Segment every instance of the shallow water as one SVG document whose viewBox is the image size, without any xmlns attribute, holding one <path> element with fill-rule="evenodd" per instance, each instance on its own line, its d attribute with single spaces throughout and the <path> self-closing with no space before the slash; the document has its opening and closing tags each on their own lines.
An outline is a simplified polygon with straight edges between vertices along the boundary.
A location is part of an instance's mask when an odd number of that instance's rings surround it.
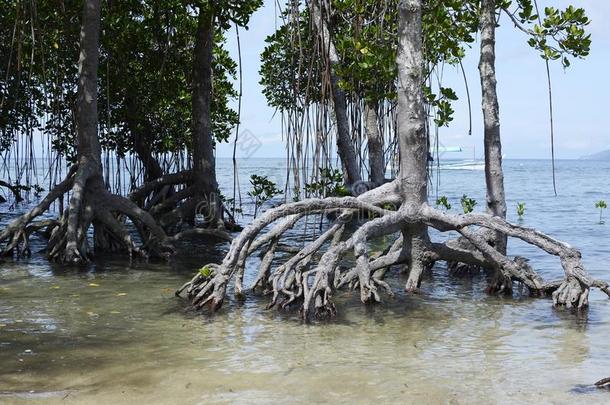
<svg viewBox="0 0 610 405">
<path fill-rule="evenodd" d="M 191 314 L 173 293 L 202 263 L 221 259 L 214 247 L 194 242 L 170 263 L 130 263 L 119 259 L 102 258 L 84 270 L 66 269 L 47 263 L 40 254 L 26 261 L 0 263 L 0 403 L 266 403 L 429 403 L 433 404 L 546 403 L 610 403 L 610 391 L 593 389 L 591 383 L 610 375 L 610 301 L 598 292 L 592 293 L 590 311 L 580 315 L 552 308 L 550 301 L 523 297 L 500 298 L 484 295 L 484 279 L 458 280 L 449 278 L 441 264 L 423 282 L 421 295 L 396 297 L 372 308 L 362 307 L 354 293 L 338 292 L 338 318 L 330 323 L 303 325 L 295 314 L 263 310 L 267 300 L 249 296 L 242 304 L 231 299 L 216 316 Z M 525 225 L 538 227 L 581 248 L 589 272 L 610 280 L 608 242 L 610 224 L 599 225 L 594 201 L 608 197 L 610 163 L 559 161 L 560 198 L 553 198 L 546 161 L 506 161 L 506 175 L 510 214 L 514 219 L 516 201 L 526 201 Z M 456 211 L 463 192 L 484 203 L 481 194 L 484 184 L 482 171 L 460 169 L 441 172 L 441 193 L 450 197 Z M 557 260 L 516 242 L 510 252 L 531 257 L 533 264 L 548 280 L 562 276 Z M 281 160 L 247 161 L 240 168 L 281 178 Z M 222 162 L 221 180 L 229 185 L 230 166 Z M 397 289 L 407 281 L 400 277 L 392 282 Z M 251 272 L 257 269 L 256 257 L 248 264 Z M 2 223 L 13 214 L 3 214 Z"/>
</svg>

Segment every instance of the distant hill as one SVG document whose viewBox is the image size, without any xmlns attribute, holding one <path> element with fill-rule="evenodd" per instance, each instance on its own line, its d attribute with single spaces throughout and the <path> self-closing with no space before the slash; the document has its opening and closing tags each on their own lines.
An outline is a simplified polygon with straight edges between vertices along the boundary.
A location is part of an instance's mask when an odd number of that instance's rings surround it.
<svg viewBox="0 0 610 405">
<path fill-rule="evenodd" d="M 579 159 L 588 160 L 610 160 L 610 150 L 606 150 L 601 152 L 589 155 L 583 156 Z"/>
</svg>

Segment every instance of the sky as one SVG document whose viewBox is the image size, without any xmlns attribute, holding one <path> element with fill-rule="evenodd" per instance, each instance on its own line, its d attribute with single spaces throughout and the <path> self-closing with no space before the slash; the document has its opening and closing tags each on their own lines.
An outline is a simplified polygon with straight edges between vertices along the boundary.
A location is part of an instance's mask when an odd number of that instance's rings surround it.
<svg viewBox="0 0 610 405">
<path fill-rule="evenodd" d="M 553 91 L 556 157 L 560 159 L 572 159 L 610 148 L 610 130 L 606 119 L 610 114 L 607 97 L 610 89 L 610 81 L 607 74 L 610 63 L 610 30 L 606 24 L 610 19 L 610 0 L 538 0 L 539 7 L 550 6 L 564 8 L 569 4 L 584 8 L 592 21 L 587 30 L 592 34 L 591 54 L 584 60 L 572 60 L 572 66 L 564 71 L 559 60 L 551 64 Z M 548 92 L 545 63 L 535 51 L 527 45 L 525 34 L 515 28 L 507 17 L 503 15 L 497 33 L 496 60 L 503 152 L 506 158 L 550 158 L 550 141 Z M 285 157 L 285 146 L 282 140 L 280 120 L 274 109 L 268 106 L 259 83 L 260 56 L 265 46 L 265 38 L 274 32 L 280 22 L 276 17 L 275 0 L 265 0 L 264 6 L 253 15 L 247 31 L 240 29 L 243 90 L 240 133 L 247 129 L 261 144 L 252 157 Z M 461 146 L 464 152 L 452 154 L 451 158 L 482 158 L 483 147 L 483 122 L 481 108 L 480 84 L 477 67 L 479 54 L 479 44 L 475 42 L 467 52 L 464 65 L 470 89 L 473 117 L 473 134 L 468 136 L 468 111 L 463 77 L 458 69 L 447 67 L 444 72 L 443 85 L 454 89 L 460 98 L 454 105 L 454 120 L 449 127 L 440 129 L 440 141 L 445 146 Z M 232 29 L 227 35 L 227 47 L 237 61 L 237 34 Z M 231 157 L 233 149 L 232 144 L 217 145 L 217 157 Z"/>
</svg>

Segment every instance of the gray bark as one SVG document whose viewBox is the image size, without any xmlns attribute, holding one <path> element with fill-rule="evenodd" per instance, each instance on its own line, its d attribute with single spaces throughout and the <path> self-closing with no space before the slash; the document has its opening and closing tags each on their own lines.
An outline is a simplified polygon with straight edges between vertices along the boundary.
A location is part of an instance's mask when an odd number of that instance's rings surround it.
<svg viewBox="0 0 610 405">
<path fill-rule="evenodd" d="M 214 41 L 214 14 L 210 11 L 200 10 L 198 25 L 195 41 L 193 75 L 192 114 L 193 169 L 193 181 L 195 198 L 200 201 L 207 199 L 210 218 L 216 218 L 220 215 L 219 206 L 219 199 L 213 197 L 218 188 L 215 169 L 214 142 L 212 136 L 211 108 L 212 92 L 212 64 Z"/>
<path fill-rule="evenodd" d="M 98 75 L 99 53 L 100 9 L 100 0 L 84 0 L 83 18 L 80 35 L 79 78 L 77 90 L 76 112 L 77 149 L 81 163 L 93 163 L 99 167 L 101 177 L 101 149 L 98 136 L 97 79 Z"/>
<path fill-rule="evenodd" d="M 403 201 L 403 209 L 416 209 L 427 202 L 427 160 L 428 150 L 425 126 L 425 115 L 423 97 L 423 63 L 422 40 L 422 0 L 402 0 L 399 4 L 399 40 L 397 56 L 398 78 L 398 103 L 397 122 L 400 156 L 400 168 L 399 179 Z M 429 240 L 426 224 L 414 223 L 408 225 L 403 229 L 404 249 L 408 249 L 411 253 L 409 264 L 409 276 L 406 287 L 406 291 L 413 291 L 419 287 L 421 275 L 428 265 L 425 260 L 425 253 Z"/>
<path fill-rule="evenodd" d="M 85 0 L 83 10 L 83 16 L 80 35 L 79 77 L 77 89 L 76 114 L 76 126 L 78 161 L 78 170 L 75 176 L 68 212 L 66 234 L 66 245 L 61 260 L 65 262 L 78 262 L 85 259 L 78 233 L 82 226 L 81 219 L 86 191 L 87 187 L 104 190 L 101 167 L 101 148 L 98 137 L 97 83 L 99 58 L 100 0 Z"/>
<path fill-rule="evenodd" d="M 308 4 L 313 21 L 316 27 L 324 50 L 328 53 L 328 57 L 330 64 L 330 82 L 332 94 L 337 132 L 336 135 L 337 149 L 342 165 L 347 183 L 351 185 L 361 181 L 360 171 L 358 166 L 357 157 L 350 133 L 349 121 L 347 114 L 347 108 L 346 95 L 339 85 L 340 78 L 335 74 L 336 67 L 340 62 L 339 57 L 334 44 L 332 40 L 328 25 L 324 17 L 318 0 L 310 0 Z"/>
<path fill-rule="evenodd" d="M 150 144 L 152 139 L 152 135 L 150 126 L 145 120 L 141 118 L 144 114 L 142 114 L 133 96 L 129 95 L 126 102 L 128 111 L 127 120 L 127 126 L 132 136 L 134 150 L 144 167 L 144 181 L 148 182 L 163 176 L 163 171 L 159 163 L 153 155 L 152 149 Z"/>
<path fill-rule="evenodd" d="M 77 93 L 76 119 L 77 135 L 78 168 L 73 178 L 72 193 L 66 223 L 56 229 L 49 242 L 50 257 L 69 263 L 85 262 L 89 253 L 87 238 L 87 229 L 94 223 L 95 240 L 101 242 L 107 240 L 106 233 L 110 232 L 121 241 L 128 252 L 139 251 L 134 245 L 129 235 L 119 222 L 113 219 L 112 212 L 119 212 L 129 217 L 137 225 L 141 223 L 150 231 L 141 235 L 144 242 L 155 240 L 164 246 L 167 236 L 156 224 L 153 218 L 129 200 L 110 194 L 106 189 L 102 178 L 101 148 L 98 136 L 97 95 L 97 75 L 99 62 L 100 0 L 85 0 L 80 42 L 79 77 Z"/>
<path fill-rule="evenodd" d="M 496 0 L 482 0 L 480 20 L 481 42 L 481 51 L 479 67 L 482 92 L 482 106 L 484 122 L 485 173 L 487 194 L 486 200 L 487 204 L 487 212 L 492 215 L 506 218 L 506 206 L 504 186 L 504 178 L 502 166 L 502 152 L 500 134 L 499 106 L 496 87 L 495 52 Z M 494 237 L 496 249 L 502 254 L 506 254 L 506 236 L 498 233 Z"/>
<path fill-rule="evenodd" d="M 150 142 L 150 132 L 148 131 L 141 132 L 141 131 L 132 132 L 134 140 L 134 149 L 144 167 L 145 173 L 144 179 L 146 182 L 151 181 L 162 176 L 163 174 L 163 170 L 157 160 L 153 155 L 149 142 Z"/>
<path fill-rule="evenodd" d="M 400 168 L 399 179 L 401 192 L 405 202 L 421 205 L 427 201 L 427 142 L 425 128 L 425 117 L 422 86 L 423 80 L 423 58 L 421 49 L 422 43 L 421 0 L 402 0 L 399 4 L 400 19 L 399 30 L 399 40 L 397 56 L 398 76 L 398 86 L 397 91 L 398 101 L 397 126 L 400 157 Z"/>
<path fill-rule="evenodd" d="M 367 145 L 369 162 L 370 180 L 375 186 L 379 186 L 385 182 L 385 164 L 383 146 L 383 138 L 379 130 L 377 109 L 375 103 L 365 103 L 364 110 L 364 117 L 367 140 Z"/>
</svg>

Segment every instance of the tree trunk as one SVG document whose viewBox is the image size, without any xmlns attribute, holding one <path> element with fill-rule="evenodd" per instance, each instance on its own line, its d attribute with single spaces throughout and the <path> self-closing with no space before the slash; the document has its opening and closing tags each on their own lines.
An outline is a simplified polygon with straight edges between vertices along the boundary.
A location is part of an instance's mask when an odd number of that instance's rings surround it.
<svg viewBox="0 0 610 405">
<path fill-rule="evenodd" d="M 145 171 L 144 180 L 146 182 L 152 181 L 163 176 L 163 170 L 157 160 L 153 155 L 150 145 L 151 140 L 150 133 L 146 126 L 141 131 L 132 132 L 134 143 L 134 149 L 138 157 L 142 163 Z"/>
<path fill-rule="evenodd" d="M 153 138 L 151 127 L 149 123 L 141 112 L 134 97 L 130 93 L 127 97 L 126 103 L 128 112 L 126 122 L 128 128 L 132 139 L 133 150 L 142 164 L 144 171 L 144 183 L 150 183 L 163 176 L 163 170 L 159 162 L 153 155 L 153 150 L 151 146 Z M 155 187 L 151 192 L 134 201 L 141 207 L 148 209 L 167 197 L 172 194 L 174 190 L 172 186 Z"/>
<path fill-rule="evenodd" d="M 65 250 L 59 254 L 61 261 L 74 263 L 86 260 L 87 251 L 86 240 L 81 234 L 85 233 L 90 224 L 90 218 L 83 219 L 86 209 L 85 202 L 87 190 L 104 191 L 101 160 L 101 148 L 98 137 L 97 81 L 99 60 L 100 0 L 85 0 L 80 36 L 79 79 L 77 89 L 76 112 L 76 126 L 78 162 L 78 170 L 75 176 L 72 196 L 70 200 L 67 216 Z"/>
<path fill-rule="evenodd" d="M 421 0 L 402 0 L 399 4 L 399 41 L 397 55 L 398 77 L 397 94 L 398 100 L 397 125 L 400 159 L 399 183 L 403 202 L 401 209 L 416 209 L 427 202 L 427 157 L 428 153 L 423 96 L 423 77 L 422 24 L 421 18 L 422 8 Z M 428 265 L 425 260 L 426 245 L 430 244 L 426 225 L 421 223 L 408 224 L 403 230 L 404 248 L 410 250 L 409 273 L 406 290 L 413 291 L 419 287 L 421 275 Z"/>
<path fill-rule="evenodd" d="M 218 187 L 215 170 L 214 142 L 212 136 L 211 110 L 212 88 L 212 64 L 214 41 L 214 12 L 200 10 L 198 25 L 195 41 L 193 75 L 192 114 L 193 172 L 194 199 L 199 207 L 206 207 L 206 212 L 202 212 L 207 221 L 214 222 L 220 217 L 220 201 L 216 194 Z"/>
<path fill-rule="evenodd" d="M 338 54 L 331 38 L 327 23 L 323 16 L 321 8 L 318 0 L 310 0 L 309 3 L 310 12 L 319 35 L 324 51 L 328 52 L 328 57 L 330 64 L 330 82 L 332 94 L 337 132 L 336 135 L 337 147 L 337 151 L 341 161 L 344 172 L 344 176 L 348 184 L 352 185 L 361 181 L 361 177 L 354 146 L 350 133 L 349 122 L 347 114 L 347 108 L 346 95 L 339 85 L 340 78 L 335 74 L 335 68 L 340 62 Z"/>
<path fill-rule="evenodd" d="M 131 253 L 141 251 L 133 243 L 128 231 L 114 213 L 120 213 L 131 219 L 133 223 L 140 231 L 143 242 L 150 245 L 152 251 L 157 243 L 165 244 L 166 236 L 149 215 L 127 200 L 109 193 L 106 189 L 103 180 L 101 158 L 101 147 L 98 136 L 97 86 L 99 58 L 100 10 L 100 0 L 85 0 L 80 38 L 79 77 L 76 106 L 76 127 L 78 160 L 77 169 L 73 177 L 72 194 L 66 216 L 51 234 L 49 241 L 49 257 L 67 263 L 81 263 L 87 261 L 91 254 L 87 235 L 89 228 L 93 224 L 95 250 L 124 249 Z M 149 229 L 144 231 L 144 225 Z"/>
<path fill-rule="evenodd" d="M 94 164 L 101 174 L 101 149 L 98 137 L 97 78 L 99 59 L 100 0 L 84 0 L 83 19 L 80 36 L 79 77 L 77 92 L 76 109 L 77 150 L 80 164 Z"/>
<path fill-rule="evenodd" d="M 370 181 L 379 186 L 385 182 L 385 164 L 383 146 L 383 139 L 379 130 L 377 108 L 375 104 L 366 102 L 364 108 L 364 113 L 365 127 L 367 138 L 368 155 L 369 159 Z"/>
<path fill-rule="evenodd" d="M 482 92 L 482 106 L 484 122 L 485 173 L 487 194 L 486 200 L 488 213 L 506 219 L 506 208 L 500 132 L 499 106 L 496 88 L 495 54 L 496 4 L 496 0 L 482 0 L 480 21 L 481 41 L 481 51 L 479 67 Z M 499 253 L 506 254 L 507 237 L 497 232 L 494 238 L 494 244 Z"/>
<path fill-rule="evenodd" d="M 154 158 L 151 145 L 152 136 L 149 124 L 140 118 L 143 115 L 137 105 L 137 102 L 130 94 L 126 100 L 128 112 L 127 119 L 127 125 L 132 137 L 134 150 L 144 167 L 144 181 L 149 182 L 154 180 L 163 176 L 163 171 L 158 161 Z"/>
</svg>

